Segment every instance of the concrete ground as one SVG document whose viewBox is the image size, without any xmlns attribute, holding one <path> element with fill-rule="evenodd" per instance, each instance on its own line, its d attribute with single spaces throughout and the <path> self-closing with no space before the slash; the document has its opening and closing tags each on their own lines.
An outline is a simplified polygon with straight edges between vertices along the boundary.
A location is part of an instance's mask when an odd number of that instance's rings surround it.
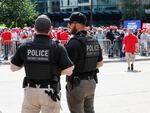
<svg viewBox="0 0 150 113">
<path fill-rule="evenodd" d="M 150 113 L 150 68 L 149 70 L 150 65 L 150 61 L 138 61 L 140 62 L 135 62 L 135 71 L 133 72 L 127 72 L 127 64 L 126 62 L 122 62 L 104 63 L 104 67 L 100 68 L 100 72 L 98 75 L 99 82 L 97 85 L 95 100 L 95 113 Z M 20 113 L 23 97 L 22 81 L 25 74 L 23 69 L 17 72 L 11 72 L 9 68 L 9 65 L 0 65 L 0 111 L 3 113 Z M 69 112 L 66 101 L 65 92 L 65 76 L 62 76 L 61 78 L 62 88 L 62 95 L 61 104 L 62 108 L 61 113 L 69 113 Z"/>
</svg>

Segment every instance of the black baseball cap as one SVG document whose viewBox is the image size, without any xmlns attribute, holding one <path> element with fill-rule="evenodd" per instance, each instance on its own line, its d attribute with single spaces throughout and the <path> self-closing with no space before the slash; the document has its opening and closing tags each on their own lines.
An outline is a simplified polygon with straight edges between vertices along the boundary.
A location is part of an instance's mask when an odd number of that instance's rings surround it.
<svg viewBox="0 0 150 113">
<path fill-rule="evenodd" d="M 65 18 L 64 21 L 71 22 L 75 22 L 73 21 L 80 23 L 84 25 L 86 25 L 87 19 L 85 15 L 83 13 L 79 12 L 73 12 L 70 16 L 69 18 Z"/>
</svg>

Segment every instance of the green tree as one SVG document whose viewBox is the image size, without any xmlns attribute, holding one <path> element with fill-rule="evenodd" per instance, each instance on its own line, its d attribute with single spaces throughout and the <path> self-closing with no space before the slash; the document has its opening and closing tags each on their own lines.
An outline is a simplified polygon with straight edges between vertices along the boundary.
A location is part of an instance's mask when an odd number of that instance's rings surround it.
<svg viewBox="0 0 150 113">
<path fill-rule="evenodd" d="M 35 9 L 36 4 L 34 4 L 30 1 L 32 0 L 1 0 L 0 15 L 0 22 L 4 23 L 8 27 L 15 27 L 20 26 L 18 27 L 23 27 L 27 24 L 32 23 L 38 15 L 38 13 Z"/>
<path fill-rule="evenodd" d="M 146 14 L 145 16 L 144 6 L 142 5 L 142 1 L 140 0 L 122 0 L 123 9 L 123 13 L 122 20 L 132 20 L 137 19 L 142 20 L 146 20 Z"/>
</svg>

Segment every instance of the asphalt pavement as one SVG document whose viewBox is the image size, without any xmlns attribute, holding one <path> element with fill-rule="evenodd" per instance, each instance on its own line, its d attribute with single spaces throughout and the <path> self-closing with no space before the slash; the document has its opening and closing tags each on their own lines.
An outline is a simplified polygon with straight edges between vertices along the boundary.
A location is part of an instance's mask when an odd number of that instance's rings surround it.
<svg viewBox="0 0 150 113">
<path fill-rule="evenodd" d="M 120 59 L 112 58 L 114 59 L 109 59 L 109 62 L 104 58 L 105 63 L 98 74 L 98 78 L 99 82 L 97 85 L 96 91 L 95 102 L 94 107 L 95 105 L 95 113 L 150 113 L 150 107 L 149 109 L 150 103 L 150 68 L 149 70 L 150 65 L 150 61 L 149 57 L 145 57 L 145 58 L 138 56 L 136 57 L 137 61 L 135 63 L 135 70 L 132 72 L 127 72 L 127 64 L 124 59 Z M 23 77 L 25 76 L 24 69 L 22 69 L 16 72 L 11 72 L 9 68 L 11 67 L 8 65 L 0 65 L 0 111 L 3 113 L 20 113 L 23 97 L 23 90 L 22 85 Z M 65 76 L 61 77 L 62 88 L 61 93 L 62 93 L 61 106 L 61 113 L 69 113 L 69 112 L 66 100 L 65 89 Z M 6 63 L 1 63 L 4 64 L 9 64 L 8 62 Z"/>
</svg>

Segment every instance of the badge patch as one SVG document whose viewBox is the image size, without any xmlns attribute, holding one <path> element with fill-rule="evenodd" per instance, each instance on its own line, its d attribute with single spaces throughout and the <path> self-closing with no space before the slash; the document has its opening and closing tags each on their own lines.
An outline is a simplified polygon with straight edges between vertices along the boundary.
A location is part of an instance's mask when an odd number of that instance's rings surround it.
<svg viewBox="0 0 150 113">
<path fill-rule="evenodd" d="M 27 56 L 27 60 L 30 61 L 41 61 L 45 62 L 49 61 L 49 50 L 47 49 L 27 49 L 27 54 L 26 52 Z"/>
</svg>

